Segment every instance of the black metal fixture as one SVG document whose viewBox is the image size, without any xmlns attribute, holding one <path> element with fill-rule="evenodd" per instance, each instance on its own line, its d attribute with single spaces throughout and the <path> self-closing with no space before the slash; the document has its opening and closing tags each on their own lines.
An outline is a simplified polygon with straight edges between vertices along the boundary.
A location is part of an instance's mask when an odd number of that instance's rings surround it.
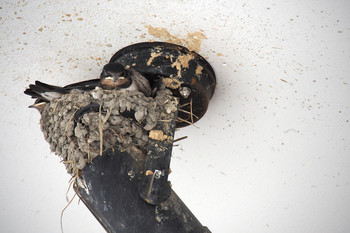
<svg viewBox="0 0 350 233">
<path fill-rule="evenodd" d="M 76 102 L 68 102 L 63 95 L 77 88 L 81 91 L 92 91 L 100 82 L 99 78 L 62 87 L 48 85 L 38 81 L 24 92 L 38 100 L 31 106 L 38 109 L 42 115 L 46 116 L 51 123 L 46 124 L 45 120 L 41 119 L 41 126 L 46 139 L 50 142 L 60 141 L 61 145 L 51 144 L 51 149 L 66 159 L 65 163 L 80 164 L 73 171 L 71 167 L 70 172 L 77 175 L 73 186 L 77 194 L 108 233 L 130 232 L 177 233 L 181 232 L 198 233 L 210 232 L 208 228 L 203 226 L 174 192 L 168 179 L 175 129 L 193 124 L 204 115 L 208 107 L 209 101 L 214 94 L 216 82 L 214 71 L 210 65 L 202 56 L 179 45 L 161 42 L 144 42 L 125 47 L 114 54 L 109 63 L 118 63 L 125 67 L 125 73 L 137 71 L 147 79 L 156 97 L 146 97 L 152 107 L 156 98 L 158 102 L 157 117 L 150 130 L 142 131 L 139 137 L 146 137 L 142 148 L 130 146 L 125 149 L 115 143 L 109 145 L 107 150 L 103 150 L 102 100 L 89 94 L 71 94 L 78 98 L 83 99 L 83 104 L 77 107 Z M 89 114 L 99 114 L 100 156 L 96 154 L 92 162 L 88 152 L 87 158 L 83 157 L 78 160 L 73 155 L 80 152 L 71 152 L 84 146 L 77 146 L 70 138 L 79 135 L 86 135 L 80 138 L 79 142 L 83 143 L 93 134 L 99 135 L 96 130 L 87 132 L 83 127 L 91 125 L 85 121 Z M 143 124 L 137 119 L 135 110 L 129 108 L 114 115 L 116 120 L 121 114 L 125 121 L 135 123 L 137 128 Z M 57 91 L 57 95 L 63 98 L 51 102 L 43 97 L 52 90 Z M 48 132 L 54 135 L 64 126 L 63 138 L 54 139 L 48 137 Z M 50 116 L 61 106 L 62 111 L 56 117 Z M 69 117 L 62 117 L 67 111 L 71 112 Z M 70 143 L 74 146 L 72 150 L 65 146 Z M 113 106 L 105 111 L 107 120 L 108 111 L 112 111 Z M 123 135 L 115 134 L 110 141 Z M 64 120 L 57 123 L 56 118 Z M 111 100 L 121 101 L 118 97 Z M 90 143 L 97 142 L 94 138 Z M 135 102 L 129 102 L 130 106 Z M 110 131 L 114 130 L 107 127 Z M 65 155 L 60 154 L 64 151 Z"/>
</svg>

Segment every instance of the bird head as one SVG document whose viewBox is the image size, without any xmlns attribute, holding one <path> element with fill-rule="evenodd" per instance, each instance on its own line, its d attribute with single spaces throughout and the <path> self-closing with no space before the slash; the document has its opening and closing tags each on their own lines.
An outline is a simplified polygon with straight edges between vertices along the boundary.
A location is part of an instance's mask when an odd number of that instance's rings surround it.
<svg viewBox="0 0 350 233">
<path fill-rule="evenodd" d="M 105 65 L 100 76 L 100 86 L 104 89 L 109 89 L 107 90 L 116 89 L 116 90 L 129 87 L 131 85 L 132 81 L 129 74 L 129 71 L 124 68 L 121 64 L 115 63 L 110 63 L 106 65 Z"/>
<path fill-rule="evenodd" d="M 34 104 L 29 106 L 29 108 L 33 108 L 37 109 L 41 114 L 45 108 L 47 104 L 47 102 L 41 101 L 39 98 L 39 102 L 37 99 L 37 102 L 36 100 Z"/>
</svg>

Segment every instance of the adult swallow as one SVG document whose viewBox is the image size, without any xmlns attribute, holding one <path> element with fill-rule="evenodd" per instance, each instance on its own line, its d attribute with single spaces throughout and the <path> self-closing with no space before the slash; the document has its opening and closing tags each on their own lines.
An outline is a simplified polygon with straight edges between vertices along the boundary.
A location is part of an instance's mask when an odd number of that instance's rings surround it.
<svg viewBox="0 0 350 233">
<path fill-rule="evenodd" d="M 29 95 L 36 100 L 34 105 L 28 106 L 36 108 L 40 111 L 41 109 L 45 107 L 45 103 L 60 98 L 64 94 L 66 94 L 73 90 L 77 90 L 82 92 L 92 90 L 99 86 L 103 89 L 110 90 L 133 91 L 138 91 L 142 92 L 146 96 L 151 96 L 152 92 L 151 87 L 148 80 L 140 73 L 133 69 L 126 70 L 121 64 L 115 63 L 110 63 L 104 66 L 99 79 L 94 79 L 71 84 L 63 87 L 51 85 L 39 81 L 35 81 L 35 84 L 31 84 L 24 92 L 25 94 Z"/>
</svg>

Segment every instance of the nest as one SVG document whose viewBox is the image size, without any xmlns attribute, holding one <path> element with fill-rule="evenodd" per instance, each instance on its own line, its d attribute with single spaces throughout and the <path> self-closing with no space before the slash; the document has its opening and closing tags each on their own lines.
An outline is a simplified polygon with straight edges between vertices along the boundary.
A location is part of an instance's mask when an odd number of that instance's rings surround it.
<svg viewBox="0 0 350 233">
<path fill-rule="evenodd" d="M 50 144 L 51 151 L 60 156 L 65 164 L 68 173 L 73 175 L 86 166 L 88 162 L 92 162 L 94 158 L 102 154 L 106 149 L 117 147 L 122 150 L 128 150 L 132 145 L 145 153 L 148 140 L 148 133 L 155 127 L 160 116 L 160 110 L 164 108 L 164 102 L 171 93 L 168 89 L 162 88 L 159 89 L 155 98 L 144 96 L 142 92 L 130 91 L 102 90 L 100 87 L 94 90 L 86 92 L 73 91 L 64 95 L 59 99 L 54 100 L 47 104 L 41 114 L 40 124 L 46 141 Z M 86 112 L 76 119 L 77 112 L 91 104 L 99 107 Z"/>
</svg>

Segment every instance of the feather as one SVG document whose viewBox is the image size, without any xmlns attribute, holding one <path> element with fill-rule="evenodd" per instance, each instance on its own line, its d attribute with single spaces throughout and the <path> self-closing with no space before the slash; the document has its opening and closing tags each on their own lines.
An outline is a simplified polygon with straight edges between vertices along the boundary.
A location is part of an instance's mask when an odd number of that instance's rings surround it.
<svg viewBox="0 0 350 233">
<path fill-rule="evenodd" d="M 130 69 L 131 74 L 131 78 L 137 87 L 137 89 L 141 92 L 143 92 L 145 96 L 149 97 L 152 94 L 151 87 L 148 80 L 140 73 L 133 69 Z"/>
</svg>

